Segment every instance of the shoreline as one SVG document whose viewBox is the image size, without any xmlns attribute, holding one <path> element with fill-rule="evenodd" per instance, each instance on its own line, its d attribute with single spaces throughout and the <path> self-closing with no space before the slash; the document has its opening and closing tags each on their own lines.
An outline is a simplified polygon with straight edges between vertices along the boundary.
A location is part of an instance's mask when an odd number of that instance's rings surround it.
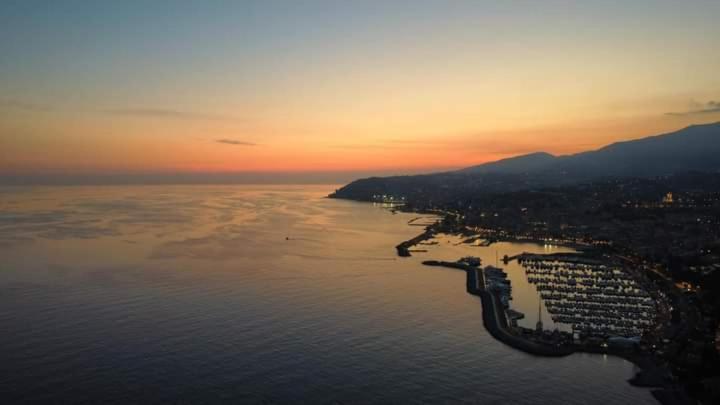
<svg viewBox="0 0 720 405">
<path fill-rule="evenodd" d="M 463 244 L 470 246 L 490 246 L 497 242 L 523 243 L 571 248 L 577 253 L 616 260 L 640 283 L 646 286 L 646 290 L 655 300 L 656 306 L 661 306 L 665 311 L 665 319 L 656 319 L 650 338 L 629 351 L 615 347 L 611 351 L 606 347 L 581 347 L 574 352 L 580 353 L 612 355 L 633 363 L 638 369 L 632 377 L 626 380 L 631 386 L 649 388 L 652 395 L 659 403 L 671 405 L 690 404 L 697 403 L 695 398 L 690 396 L 689 385 L 674 373 L 679 364 L 683 364 L 681 358 L 668 358 L 664 349 L 673 341 L 667 338 L 669 324 L 676 325 L 670 317 L 674 305 L 686 306 L 683 296 L 674 286 L 672 279 L 647 266 L 638 258 L 605 240 L 576 241 L 570 240 L 517 236 L 493 229 L 467 228 L 458 221 L 462 213 L 437 209 L 416 209 L 406 206 L 393 208 L 393 213 L 400 212 L 407 214 L 434 215 L 437 219 L 435 223 L 427 225 L 423 233 L 396 246 L 399 257 L 411 257 L 413 242 L 420 243 L 438 234 L 446 234 L 464 238 L 456 245 Z M 692 326 L 694 318 L 682 323 L 687 329 Z M 504 257 L 502 262 L 506 263 L 517 258 L 518 254 L 513 257 Z M 498 338 L 488 327 L 491 322 L 484 325 L 494 338 Z M 486 239 L 481 245 L 471 243 L 480 239 Z M 352 199 L 335 195 L 333 198 Z M 437 243 L 424 243 L 430 246 Z M 513 347 L 521 351 L 521 347 Z"/>
</svg>

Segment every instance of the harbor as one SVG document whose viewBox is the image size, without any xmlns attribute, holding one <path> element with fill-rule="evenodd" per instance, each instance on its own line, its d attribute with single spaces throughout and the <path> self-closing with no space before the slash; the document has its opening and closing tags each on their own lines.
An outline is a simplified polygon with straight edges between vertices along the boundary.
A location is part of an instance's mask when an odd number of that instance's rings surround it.
<svg viewBox="0 0 720 405">
<path fill-rule="evenodd" d="M 646 387 L 666 387 L 670 383 L 668 370 L 654 360 L 644 337 L 651 334 L 659 317 L 654 299 L 619 258 L 603 257 L 561 246 L 526 243 L 497 242 L 490 246 L 463 243 L 467 236 L 431 231 L 417 237 L 427 252 L 417 253 L 421 257 L 438 257 L 442 260 L 422 260 L 423 265 L 458 269 L 466 272 L 466 292 L 480 298 L 482 306 L 481 312 L 485 329 L 498 341 L 515 349 L 535 356 L 561 357 L 576 353 L 613 355 L 629 361 L 639 367 L 636 375 L 628 380 L 631 384 Z M 408 242 L 402 245 L 411 251 L 414 245 Z"/>
</svg>

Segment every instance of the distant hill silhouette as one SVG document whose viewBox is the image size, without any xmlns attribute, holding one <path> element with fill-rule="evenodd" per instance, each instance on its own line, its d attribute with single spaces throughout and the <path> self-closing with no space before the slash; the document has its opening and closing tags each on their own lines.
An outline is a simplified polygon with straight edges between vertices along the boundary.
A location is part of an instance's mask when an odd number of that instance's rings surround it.
<svg viewBox="0 0 720 405">
<path fill-rule="evenodd" d="M 455 171 L 423 175 L 409 176 L 379 177 L 357 180 L 338 190 L 331 197 L 365 200 L 372 200 L 375 195 L 388 194 L 411 197 L 421 195 L 425 198 L 440 198 L 457 189 L 468 191 L 490 191 L 527 189 L 559 185 L 616 177 L 654 177 L 686 172 L 720 172 L 720 122 L 711 124 L 695 125 L 670 133 L 629 141 L 614 143 L 596 150 L 569 155 L 556 156 L 543 152 L 534 153 L 491 162 Z"/>
<path fill-rule="evenodd" d="M 460 172 L 469 173 L 512 173 L 516 174 L 525 173 L 530 171 L 543 169 L 552 163 L 557 161 L 557 157 L 545 152 L 537 152 L 533 153 L 509 158 L 474 166 L 460 170 Z"/>
<path fill-rule="evenodd" d="M 614 143 L 598 150 L 562 157 L 548 169 L 562 170 L 582 177 L 615 176 L 635 176 L 639 177 L 658 176 L 687 171 L 720 171 L 720 123 L 703 125 L 694 125 L 675 132 L 631 141 Z"/>
</svg>

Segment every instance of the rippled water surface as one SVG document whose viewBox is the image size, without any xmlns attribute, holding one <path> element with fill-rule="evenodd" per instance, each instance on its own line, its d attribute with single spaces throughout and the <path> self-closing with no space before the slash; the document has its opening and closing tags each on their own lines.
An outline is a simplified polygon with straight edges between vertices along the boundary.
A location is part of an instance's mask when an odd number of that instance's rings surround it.
<svg viewBox="0 0 720 405">
<path fill-rule="evenodd" d="M 483 329 L 479 298 L 466 294 L 464 272 L 421 266 L 421 259 L 454 258 L 462 250 L 436 246 L 427 253 L 404 259 L 395 257 L 394 245 L 422 231 L 406 224 L 414 215 L 396 214 L 370 204 L 323 199 L 333 186 L 140 186 L 112 187 L 0 188 L 0 392 L 3 404 L 30 401 L 50 403 L 298 403 L 654 403 L 649 392 L 626 384 L 634 366 L 624 360 L 596 355 L 576 355 L 559 359 L 536 358 L 512 349 L 495 340 Z M 515 298 L 521 308 L 536 308 L 535 296 Z M 487 261 L 494 257 L 495 248 L 474 248 Z M 504 243 L 501 254 L 525 249 Z M 524 294 L 522 285 L 513 294 Z"/>
</svg>

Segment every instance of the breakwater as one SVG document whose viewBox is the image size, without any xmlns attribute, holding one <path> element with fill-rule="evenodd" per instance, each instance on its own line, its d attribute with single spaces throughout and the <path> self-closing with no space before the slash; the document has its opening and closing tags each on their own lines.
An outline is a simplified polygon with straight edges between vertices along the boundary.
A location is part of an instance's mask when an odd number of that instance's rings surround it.
<svg viewBox="0 0 720 405">
<path fill-rule="evenodd" d="M 523 337 L 515 335 L 510 331 L 504 308 L 498 296 L 485 288 L 485 282 L 482 270 L 478 267 L 459 262 L 453 262 L 429 260 L 423 262 L 424 265 L 451 268 L 465 271 L 467 276 L 466 281 L 467 292 L 480 297 L 482 306 L 483 325 L 494 338 L 511 347 L 533 355 L 552 357 L 566 356 L 575 352 L 574 347 L 560 346 L 553 346 L 531 341 Z"/>
<path fill-rule="evenodd" d="M 432 230 L 429 229 L 421 234 L 409 240 L 403 242 L 396 246 L 398 256 L 403 257 L 411 257 L 411 252 L 410 248 L 426 240 L 432 239 L 436 233 Z"/>
</svg>

